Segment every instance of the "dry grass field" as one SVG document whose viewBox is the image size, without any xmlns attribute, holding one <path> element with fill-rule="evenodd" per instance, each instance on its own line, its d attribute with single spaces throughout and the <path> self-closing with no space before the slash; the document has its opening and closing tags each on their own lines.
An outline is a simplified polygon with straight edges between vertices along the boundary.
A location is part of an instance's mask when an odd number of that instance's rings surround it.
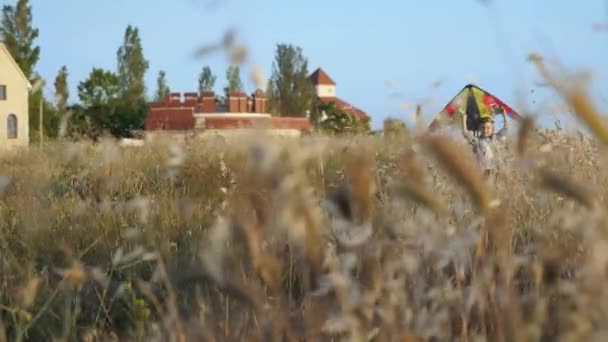
<svg viewBox="0 0 608 342">
<path fill-rule="evenodd" d="M 593 134 L 589 137 L 539 129 L 527 118 L 518 124 L 501 150 L 500 172 L 494 177 L 484 179 L 476 168 L 470 148 L 460 139 L 408 131 L 393 135 L 373 136 L 278 138 L 245 135 L 231 142 L 209 141 L 188 145 L 159 141 L 140 147 L 122 147 L 111 139 L 93 143 L 58 142 L 0 158 L 0 341 L 48 340 L 71 341 L 221 341 L 230 340 L 297 341 L 604 341 L 608 336 L 608 240 L 606 200 L 608 184 L 604 146 L 608 139 L 601 117 L 582 93 L 566 91 L 562 93 Z"/>
<path fill-rule="evenodd" d="M 99 143 L 61 143 L 2 158 L 0 170 L 0 340 L 156 340 L 160 341 L 265 340 L 448 341 L 599 341 L 608 336 L 608 292 L 605 285 L 608 250 L 607 212 L 604 206 L 608 179 L 595 141 L 551 131 L 534 130 L 527 120 L 504 147 L 501 171 L 495 179 L 482 179 L 474 167 L 471 151 L 462 141 L 440 136 L 416 136 L 413 132 L 395 136 L 291 139 L 242 137 L 235 143 L 208 142 L 191 146 L 158 143 L 125 149 L 110 140 Z"/>
</svg>

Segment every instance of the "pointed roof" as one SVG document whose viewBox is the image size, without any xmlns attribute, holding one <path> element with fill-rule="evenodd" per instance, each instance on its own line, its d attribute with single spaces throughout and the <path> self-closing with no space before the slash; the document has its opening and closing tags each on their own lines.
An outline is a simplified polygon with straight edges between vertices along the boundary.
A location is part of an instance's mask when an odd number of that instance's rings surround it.
<svg viewBox="0 0 608 342">
<path fill-rule="evenodd" d="M 370 119 L 366 112 L 339 98 L 335 97 L 319 97 L 317 99 L 323 103 L 334 103 L 335 106 L 341 110 L 355 116 L 359 119 Z"/>
<path fill-rule="evenodd" d="M 320 68 L 317 68 L 309 77 L 309 78 L 314 85 L 328 85 L 335 86 L 336 84 L 328 75 L 327 73 Z"/>
<path fill-rule="evenodd" d="M 30 81 L 25 75 L 22 70 L 17 63 L 4 43 L 5 42 L 0 41 L 0 50 L 4 51 L 14 66 L 25 81 L 28 86 L 29 89 L 32 89 L 32 85 Z"/>
</svg>

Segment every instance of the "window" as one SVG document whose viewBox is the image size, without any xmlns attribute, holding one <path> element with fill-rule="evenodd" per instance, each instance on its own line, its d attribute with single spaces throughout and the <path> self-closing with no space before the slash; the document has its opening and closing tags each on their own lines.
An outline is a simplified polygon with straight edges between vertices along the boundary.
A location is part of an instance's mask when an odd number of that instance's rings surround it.
<svg viewBox="0 0 608 342">
<path fill-rule="evenodd" d="M 17 116 L 14 114 L 9 114 L 8 118 L 7 119 L 7 131 L 8 139 L 17 139 L 18 135 L 18 125 Z"/>
<path fill-rule="evenodd" d="M 0 85 L 0 100 L 5 100 L 7 99 L 6 88 L 7 88 L 6 85 Z"/>
</svg>

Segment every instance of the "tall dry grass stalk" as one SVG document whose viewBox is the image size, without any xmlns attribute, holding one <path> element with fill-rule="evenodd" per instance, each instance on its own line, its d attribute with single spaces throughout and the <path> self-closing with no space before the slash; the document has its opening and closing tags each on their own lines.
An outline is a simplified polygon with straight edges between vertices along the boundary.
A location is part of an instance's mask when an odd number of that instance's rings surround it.
<svg viewBox="0 0 608 342">
<path fill-rule="evenodd" d="M 585 75 L 578 74 L 572 75 L 566 74 L 564 70 L 550 71 L 541 55 L 535 54 L 530 54 L 529 59 L 535 66 L 548 85 L 558 92 L 573 109 L 576 115 L 593 133 L 597 139 L 604 144 L 608 143 L 608 128 L 602 116 L 590 98 L 588 93 L 586 81 Z"/>
</svg>

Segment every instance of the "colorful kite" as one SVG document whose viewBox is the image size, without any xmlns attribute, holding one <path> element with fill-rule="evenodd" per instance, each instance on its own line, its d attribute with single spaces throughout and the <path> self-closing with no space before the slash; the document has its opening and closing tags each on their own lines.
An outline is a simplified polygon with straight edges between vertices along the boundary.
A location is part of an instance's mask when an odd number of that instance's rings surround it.
<svg viewBox="0 0 608 342">
<path fill-rule="evenodd" d="M 451 123 L 455 122 L 455 115 L 461 106 L 467 114 L 467 127 L 471 130 L 475 130 L 479 127 L 480 121 L 483 118 L 492 116 L 491 106 L 496 106 L 499 111 L 502 110 L 512 119 L 519 120 L 521 116 L 509 106 L 493 95 L 473 84 L 468 84 L 443 108 L 430 125 L 431 132 L 446 122 Z M 458 125 L 461 120 L 457 120 Z M 460 119 L 458 115 L 456 119 Z"/>
</svg>

